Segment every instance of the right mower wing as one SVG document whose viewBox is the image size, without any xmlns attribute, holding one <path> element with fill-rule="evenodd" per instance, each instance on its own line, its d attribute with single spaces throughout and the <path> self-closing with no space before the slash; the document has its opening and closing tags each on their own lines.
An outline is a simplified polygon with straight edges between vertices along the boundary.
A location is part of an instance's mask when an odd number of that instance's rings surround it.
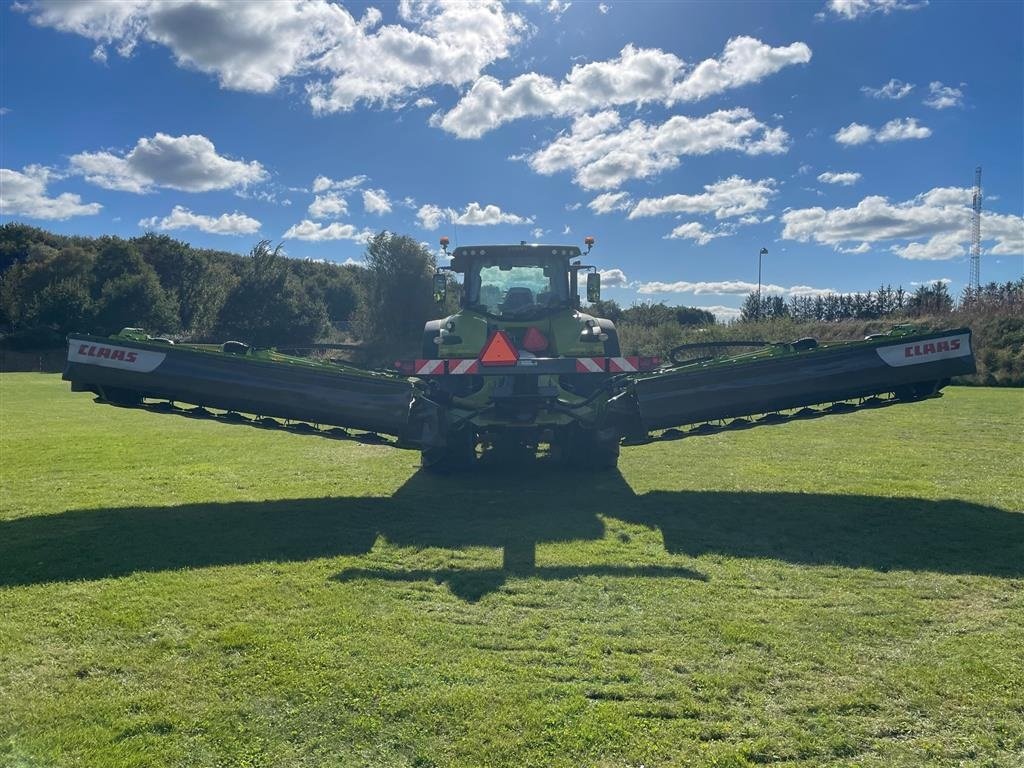
<svg viewBox="0 0 1024 768">
<path fill-rule="evenodd" d="M 637 438 L 646 437 L 647 432 L 730 419 L 745 420 L 736 426 L 752 426 L 745 418 L 765 414 L 767 423 L 781 421 L 780 411 L 868 399 L 868 406 L 917 400 L 937 394 L 951 377 L 975 373 L 969 328 L 920 334 L 899 331 L 858 341 L 821 344 L 809 339 L 791 344 L 774 344 L 750 353 L 683 363 L 647 374 L 635 374 L 624 389 L 610 400 L 609 407 L 625 434 Z"/>
</svg>

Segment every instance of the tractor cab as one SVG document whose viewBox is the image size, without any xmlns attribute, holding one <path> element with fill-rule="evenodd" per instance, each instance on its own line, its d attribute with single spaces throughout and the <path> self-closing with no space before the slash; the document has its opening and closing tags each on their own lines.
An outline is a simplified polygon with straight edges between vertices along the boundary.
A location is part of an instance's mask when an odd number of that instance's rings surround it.
<svg viewBox="0 0 1024 768">
<path fill-rule="evenodd" d="M 534 351 L 551 356 L 582 356 L 618 353 L 617 339 L 611 321 L 594 318 L 582 311 L 579 281 L 579 272 L 586 272 L 586 297 L 589 302 L 600 301 L 600 276 L 595 267 L 583 264 L 582 259 L 594 245 L 594 238 L 585 239 L 586 252 L 575 246 L 524 243 L 457 247 L 450 254 L 450 266 L 442 267 L 435 276 L 434 297 L 439 304 L 444 302 L 451 281 L 448 272 L 462 275 L 460 310 L 456 315 L 428 322 L 424 330 L 423 356 L 427 359 L 441 357 L 476 357 L 495 330 L 504 330 L 518 347 L 522 347 L 528 333 L 533 341 L 543 338 L 545 343 Z M 448 238 L 441 238 L 441 248 L 448 255 Z"/>
<path fill-rule="evenodd" d="M 541 318 L 557 312 L 580 308 L 578 277 L 580 271 L 587 270 L 587 299 L 592 302 L 600 299 L 600 276 L 595 267 L 583 264 L 578 260 L 585 254 L 576 246 L 529 244 L 524 242 L 517 245 L 458 247 L 452 252 L 450 266 L 441 268 L 435 280 L 435 300 L 442 301 L 448 285 L 444 270 L 463 275 L 463 287 L 460 304 L 462 308 L 476 311 L 496 320 L 525 320 Z M 448 254 L 448 238 L 441 238 L 442 249 Z M 595 241 L 589 236 L 586 241 L 588 254 Z"/>
<path fill-rule="evenodd" d="M 578 275 L 581 270 L 592 270 L 588 276 L 588 300 L 599 299 L 599 276 L 594 267 L 582 265 L 579 260 L 583 254 L 578 247 L 554 245 L 523 244 L 517 245 L 460 247 L 453 250 L 450 271 L 463 275 L 461 306 L 497 320 L 515 321 L 536 319 L 579 308 Z M 446 242 L 442 239 L 442 247 L 446 249 Z"/>
</svg>

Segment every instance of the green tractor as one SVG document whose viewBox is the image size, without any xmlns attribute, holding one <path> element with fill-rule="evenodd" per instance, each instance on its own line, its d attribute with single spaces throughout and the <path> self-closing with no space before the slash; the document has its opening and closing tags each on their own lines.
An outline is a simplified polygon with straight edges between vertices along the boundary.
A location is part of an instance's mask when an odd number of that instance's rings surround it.
<svg viewBox="0 0 1024 768">
<path fill-rule="evenodd" d="M 622 359 L 614 322 L 584 313 L 580 296 L 580 272 L 586 273 L 587 302 L 600 301 L 600 276 L 595 267 L 580 263 L 584 253 L 577 247 L 524 244 L 460 247 L 451 252 L 451 264 L 434 275 L 434 301 L 443 303 L 451 282 L 446 272 L 462 275 L 460 312 L 425 324 L 421 360 L 397 362 L 397 369 L 430 379 L 434 394 L 447 404 L 460 426 L 449 432 L 446 445 L 423 448 L 423 466 L 444 469 L 468 466 L 474 460 L 477 444 L 502 452 L 532 452 L 543 442 L 567 462 L 585 466 L 613 466 L 618 458 L 620 434 L 600 418 L 601 408 L 591 400 L 606 379 L 608 360 L 616 359 L 633 371 L 641 364 Z M 648 357 L 645 367 L 654 368 L 658 361 Z M 442 249 L 448 254 L 448 238 L 441 238 Z M 588 254 L 595 241 L 588 237 L 585 242 Z"/>
<path fill-rule="evenodd" d="M 439 471 L 468 470 L 483 451 L 500 461 L 548 445 L 550 455 L 568 466 L 590 471 L 615 467 L 621 446 L 698 435 L 909 402 L 938 395 L 952 377 L 975 372 L 969 328 L 924 332 L 904 326 L 860 340 L 822 343 L 806 338 L 787 343 L 748 341 L 684 345 L 670 351 L 667 359 L 622 355 L 614 323 L 582 311 L 579 274 L 585 273 L 587 301 L 600 300 L 600 274 L 580 261 L 594 245 L 587 237 L 585 253 L 575 246 L 527 244 L 460 247 L 451 252 L 451 264 L 434 276 L 434 298 L 441 304 L 454 282 L 450 273 L 462 275 L 460 312 L 425 324 L 420 359 L 396 361 L 390 370 L 368 370 L 346 363 L 295 357 L 233 341 L 218 345 L 178 344 L 129 328 L 110 338 L 71 334 L 64 377 L 75 391 L 93 391 L 99 402 L 338 437 L 352 437 L 351 429 L 365 430 L 356 440 L 394 436 L 393 446 L 420 450 L 424 469 Z"/>
</svg>

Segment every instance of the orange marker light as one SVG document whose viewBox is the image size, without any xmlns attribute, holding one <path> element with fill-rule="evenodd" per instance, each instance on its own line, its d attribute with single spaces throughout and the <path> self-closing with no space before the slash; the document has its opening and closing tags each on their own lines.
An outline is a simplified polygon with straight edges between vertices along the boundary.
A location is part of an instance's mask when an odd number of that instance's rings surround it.
<svg viewBox="0 0 1024 768">
<path fill-rule="evenodd" d="M 505 331 L 499 330 L 494 332 L 481 352 L 479 360 L 482 365 L 514 365 L 518 360 L 518 353 L 509 337 Z"/>
<path fill-rule="evenodd" d="M 548 340 L 538 328 L 534 327 L 529 327 L 522 339 L 522 348 L 532 353 L 537 353 L 542 352 L 548 348 Z"/>
</svg>

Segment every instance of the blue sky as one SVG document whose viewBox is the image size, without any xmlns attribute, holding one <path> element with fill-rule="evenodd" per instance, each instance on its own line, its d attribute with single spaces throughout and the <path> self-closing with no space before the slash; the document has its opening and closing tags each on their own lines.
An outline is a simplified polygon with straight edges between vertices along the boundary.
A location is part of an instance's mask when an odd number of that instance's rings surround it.
<svg viewBox="0 0 1024 768">
<path fill-rule="evenodd" d="M 968 275 L 970 189 L 976 164 L 984 166 L 983 281 L 1018 279 L 1024 266 L 1024 3 L 853 0 L 813 3 L 672 3 L 606 2 L 340 4 L 327 2 L 31 2 L 5 3 L 0 15 L 2 54 L 2 221 L 19 220 L 63 233 L 138 235 L 150 228 L 207 247 L 246 252 L 261 237 L 283 243 L 291 256 L 343 261 L 360 258 L 367 233 L 387 228 L 434 245 L 442 234 L 461 244 L 519 241 L 578 243 L 589 233 L 599 240 L 591 259 L 605 271 L 605 294 L 625 304 L 651 300 L 710 307 L 727 320 L 757 279 L 757 253 L 765 246 L 764 283 L 788 296 L 948 279 L 957 293 Z"/>
</svg>

